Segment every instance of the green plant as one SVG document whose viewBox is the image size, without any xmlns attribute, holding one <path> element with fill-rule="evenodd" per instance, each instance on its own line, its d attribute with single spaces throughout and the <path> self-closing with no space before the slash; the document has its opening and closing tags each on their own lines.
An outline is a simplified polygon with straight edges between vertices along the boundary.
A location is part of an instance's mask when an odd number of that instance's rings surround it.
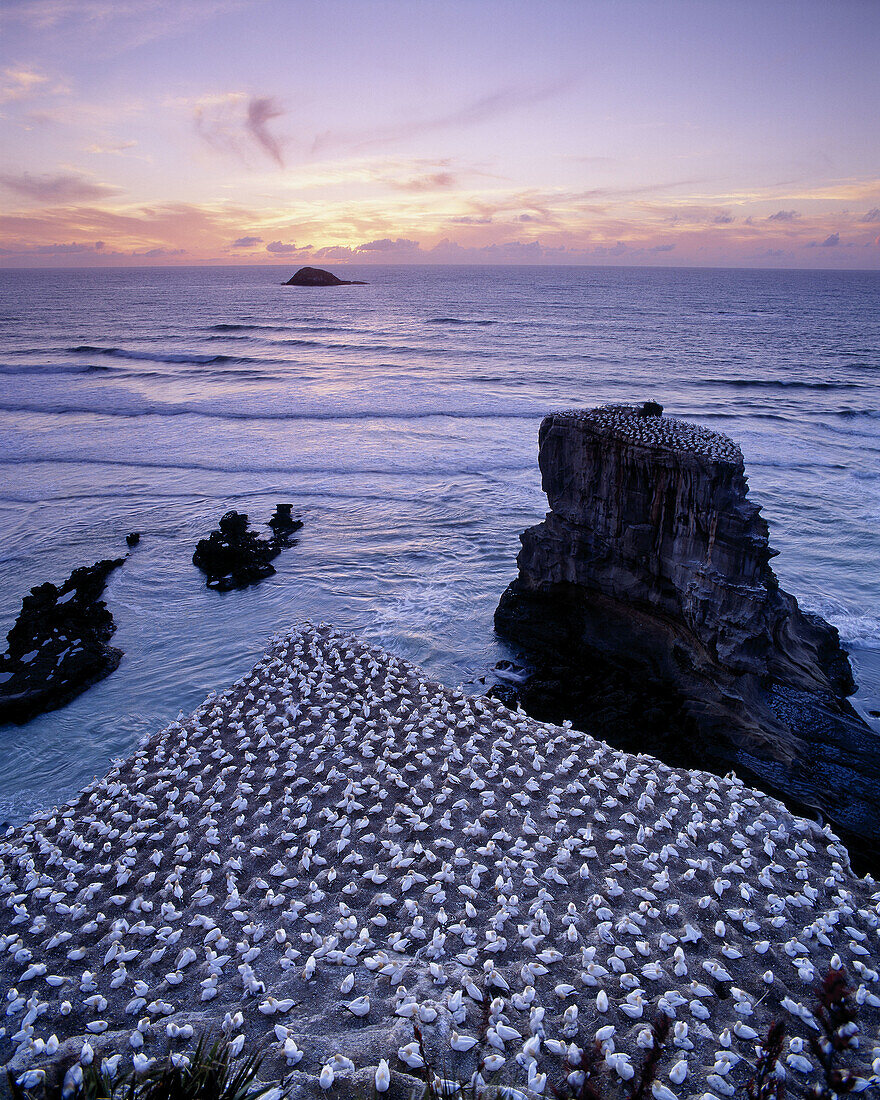
<svg viewBox="0 0 880 1100">
<path fill-rule="evenodd" d="M 103 1072 L 100 1066 L 94 1064 L 85 1068 L 80 1084 L 67 1100 L 246 1100 L 258 1100 L 278 1086 L 257 1082 L 257 1075 L 263 1056 L 256 1053 L 233 1065 L 227 1041 L 219 1039 L 209 1046 L 207 1037 L 203 1036 L 185 1064 L 175 1065 L 170 1059 L 142 1075 L 131 1072 L 111 1078 Z M 14 1100 L 32 1100 L 38 1090 L 28 1090 L 10 1080 L 10 1086 Z M 61 1100 L 62 1090 L 60 1085 L 42 1092 L 44 1100 Z"/>
</svg>

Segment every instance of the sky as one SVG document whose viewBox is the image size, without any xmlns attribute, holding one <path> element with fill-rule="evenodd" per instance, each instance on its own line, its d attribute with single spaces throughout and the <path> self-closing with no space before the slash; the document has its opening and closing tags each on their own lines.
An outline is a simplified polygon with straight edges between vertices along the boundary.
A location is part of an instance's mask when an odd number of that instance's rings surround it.
<svg viewBox="0 0 880 1100">
<path fill-rule="evenodd" d="M 880 257 L 880 0 L 393 0 L 0 0 L 0 267 L 202 264 L 533 263 L 879 269 Z"/>
</svg>

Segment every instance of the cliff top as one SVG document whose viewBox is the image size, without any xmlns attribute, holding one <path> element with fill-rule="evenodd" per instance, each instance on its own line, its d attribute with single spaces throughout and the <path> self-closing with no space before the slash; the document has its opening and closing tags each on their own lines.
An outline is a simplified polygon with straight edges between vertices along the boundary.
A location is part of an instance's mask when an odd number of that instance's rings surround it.
<svg viewBox="0 0 880 1100">
<path fill-rule="evenodd" d="M 730 777 L 670 769 L 651 757 L 627 755 L 575 729 L 543 725 L 492 700 L 445 689 L 405 662 L 325 627 L 308 627 L 278 641 L 252 672 L 149 740 L 65 807 L 38 816 L 0 839 L 1 978 L 10 992 L 0 1053 L 16 1077 L 61 1062 L 122 1056 L 121 1069 L 156 1063 L 204 1028 L 223 1028 L 238 1052 L 266 1054 L 263 1073 L 279 1078 L 295 1066 L 301 1097 L 328 1095 L 319 1085 L 386 1058 L 410 1071 L 423 1066 L 415 1023 L 435 1061 L 463 1079 L 483 1065 L 537 1094 L 557 1080 L 572 1041 L 590 1050 L 614 1033 L 618 1048 L 604 1047 L 622 1082 L 641 1067 L 654 1019 L 676 1019 L 661 1071 L 681 1095 L 700 1095 L 718 1049 L 731 1085 L 744 1086 L 760 1035 L 779 1017 L 798 1035 L 828 966 L 846 966 L 862 997 L 863 1045 L 844 1060 L 867 1084 L 879 1017 L 876 997 L 877 884 L 855 878 L 834 835 Z M 807 1050 L 791 1070 L 805 1091 L 818 1070 Z"/>
<path fill-rule="evenodd" d="M 609 404 L 590 409 L 573 409 L 554 414 L 558 417 L 576 420 L 595 427 L 619 439 L 642 446 L 679 453 L 687 452 L 714 461 L 739 465 L 743 464 L 743 456 L 739 446 L 726 436 L 699 425 L 662 415 L 662 407 L 652 402 L 647 402 L 641 405 L 627 404 Z"/>
</svg>

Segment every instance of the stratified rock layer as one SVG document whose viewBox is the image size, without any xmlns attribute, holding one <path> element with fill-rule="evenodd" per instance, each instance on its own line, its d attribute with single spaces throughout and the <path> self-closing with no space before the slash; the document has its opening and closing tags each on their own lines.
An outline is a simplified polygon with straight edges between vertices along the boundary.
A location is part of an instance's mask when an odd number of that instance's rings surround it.
<svg viewBox="0 0 880 1100">
<path fill-rule="evenodd" d="M 554 414 L 543 420 L 538 437 L 542 483 L 552 509 L 543 523 L 523 533 L 518 577 L 503 597 L 496 613 L 496 628 L 545 661 L 570 669 L 569 681 L 606 663 L 649 705 L 660 695 L 678 715 L 690 762 L 723 770 L 732 765 L 798 804 L 816 808 L 876 856 L 880 822 L 880 744 L 844 698 L 854 690 L 850 666 L 835 629 L 818 617 L 800 612 L 795 598 L 781 590 L 771 567 L 767 523 L 748 497 L 742 452 L 730 439 L 702 427 L 660 415 L 660 406 L 612 406 Z"/>
<path fill-rule="evenodd" d="M 262 1049 L 267 1079 L 292 1071 L 305 1090 L 336 1074 L 335 1090 L 384 1057 L 396 1075 L 420 1073 L 417 1026 L 436 1065 L 461 1080 L 481 1067 L 486 1078 L 541 1092 L 560 1080 L 570 1044 L 591 1052 L 599 1042 L 603 1097 L 629 1097 L 648 1054 L 652 1024 L 667 1016 L 673 1023 L 658 1063 L 658 1079 L 676 1098 L 742 1091 L 771 1020 L 785 1021 L 782 1068 L 803 1091 L 817 1078 L 817 1064 L 801 1037 L 815 1033 L 816 988 L 829 967 L 846 969 L 860 1023 L 859 1042 L 837 1058 L 867 1086 L 878 1053 L 880 896 L 873 881 L 856 879 L 834 835 L 733 778 L 672 769 L 649 757 L 623 754 L 575 729 L 543 725 L 490 699 L 471 698 L 428 681 L 413 666 L 326 628 L 307 628 L 278 642 L 250 674 L 150 739 L 70 803 L 7 833 L 0 845 L 0 981 L 9 992 L 0 1055 L 15 1077 L 45 1069 L 50 1085 L 79 1061 L 122 1055 L 119 1070 L 190 1049 L 201 1031 L 223 1029 L 243 1056 Z"/>
<path fill-rule="evenodd" d="M 117 629 L 112 616 L 101 597 L 111 572 L 123 564 L 124 559 L 119 558 L 77 568 L 60 587 L 48 582 L 33 588 L 23 600 L 21 612 L 7 637 L 8 649 L 0 660 L 0 723 L 24 723 L 41 713 L 61 707 L 116 669 L 123 655 L 122 651 L 106 644 Z"/>
</svg>

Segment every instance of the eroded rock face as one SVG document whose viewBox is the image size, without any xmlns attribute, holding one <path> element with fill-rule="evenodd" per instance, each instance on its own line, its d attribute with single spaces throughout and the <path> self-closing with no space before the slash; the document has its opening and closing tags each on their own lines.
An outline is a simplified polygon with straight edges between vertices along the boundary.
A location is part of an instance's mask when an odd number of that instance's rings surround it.
<svg viewBox="0 0 880 1100">
<path fill-rule="evenodd" d="M 106 644 L 117 629 L 111 614 L 101 599 L 109 574 L 124 563 L 120 557 L 76 569 L 60 587 L 48 582 L 35 587 L 23 598 L 21 613 L 7 636 L 8 650 L 0 659 L 0 723 L 25 723 L 37 715 L 60 707 L 115 670 L 123 655 L 122 651 Z"/>
<path fill-rule="evenodd" d="M 818 809 L 841 828 L 874 844 L 880 822 L 877 739 L 845 700 L 856 688 L 836 630 L 817 616 L 801 612 L 794 597 L 781 590 L 772 568 L 767 524 L 748 494 L 742 452 L 732 441 L 705 428 L 662 416 L 659 405 L 643 406 L 612 406 L 554 414 L 543 420 L 539 435 L 539 463 L 551 510 L 543 523 L 523 533 L 518 577 L 504 595 L 496 613 L 496 627 L 557 673 L 541 681 L 545 708 L 552 693 L 581 692 L 579 720 L 589 720 L 591 691 L 583 679 L 623 679 L 633 700 L 666 700 L 663 719 L 677 718 L 676 735 L 693 763 L 725 770 L 732 765 L 798 804 Z M 638 718 L 638 701 L 628 719 Z M 554 702 L 564 712 L 564 697 Z"/>
</svg>

